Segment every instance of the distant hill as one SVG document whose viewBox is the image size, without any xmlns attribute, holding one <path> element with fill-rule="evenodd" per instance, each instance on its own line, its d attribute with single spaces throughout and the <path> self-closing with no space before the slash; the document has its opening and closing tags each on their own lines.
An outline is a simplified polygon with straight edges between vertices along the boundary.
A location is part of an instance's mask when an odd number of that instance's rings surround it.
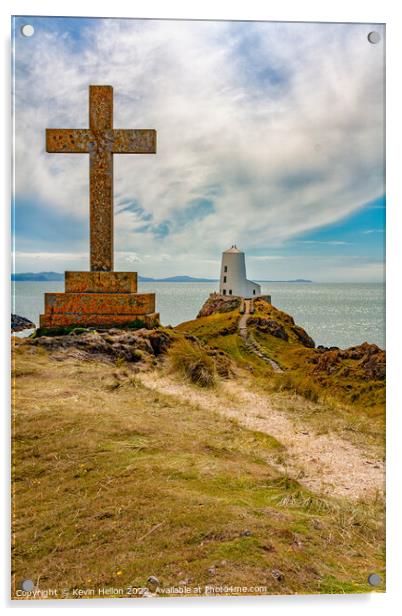
<svg viewBox="0 0 402 616">
<path fill-rule="evenodd" d="M 36 273 L 29 272 L 25 273 L 11 273 L 11 280 L 16 281 L 64 281 L 64 274 L 53 272 L 42 272 Z"/>
<path fill-rule="evenodd" d="M 64 274 L 55 272 L 40 272 L 36 273 L 30 272 L 24 273 L 13 273 L 11 276 L 11 280 L 16 281 L 64 281 Z M 200 278 L 183 275 L 174 276 L 163 278 L 157 278 L 141 276 L 137 279 L 141 282 L 217 282 L 219 279 Z M 311 280 L 303 279 L 296 279 L 294 280 L 260 280 L 257 282 L 271 283 L 275 282 L 298 283 L 311 283 Z"/>
<path fill-rule="evenodd" d="M 307 279 L 295 279 L 293 280 L 259 280 L 256 282 L 273 283 L 311 283 L 314 281 Z"/>
<path fill-rule="evenodd" d="M 139 276 L 139 280 L 143 282 L 147 281 L 151 282 L 217 282 L 219 279 L 199 278 L 184 275 L 180 276 L 175 276 L 163 278 L 150 278 Z"/>
</svg>

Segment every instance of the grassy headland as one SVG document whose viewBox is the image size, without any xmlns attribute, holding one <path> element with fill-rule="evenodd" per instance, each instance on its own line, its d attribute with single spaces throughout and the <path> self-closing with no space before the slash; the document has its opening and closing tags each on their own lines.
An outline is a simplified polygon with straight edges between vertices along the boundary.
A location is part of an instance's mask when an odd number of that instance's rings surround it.
<svg viewBox="0 0 402 616">
<path fill-rule="evenodd" d="M 281 470 L 277 460 L 289 454 L 280 439 L 223 415 L 220 408 L 205 408 L 184 394 L 161 393 L 144 384 L 141 374 L 161 373 L 179 384 L 183 378 L 195 390 L 203 386 L 212 390 L 219 401 L 219 382 L 227 380 L 253 387 L 260 395 L 302 418 L 309 430 L 324 425 L 382 455 L 383 421 L 381 379 L 367 381 L 363 359 L 338 358 L 342 366 L 350 366 L 350 374 L 321 373 L 310 359 L 326 355 L 302 344 L 299 333 L 275 308 L 257 304 L 253 318 L 274 321 L 285 330 L 288 341 L 263 330 L 272 326 L 256 320 L 250 324 L 254 335 L 286 371 L 278 374 L 247 348 L 238 333 L 239 307 L 207 315 L 173 329 L 142 332 L 69 335 L 16 342 L 14 354 L 13 475 L 14 497 L 14 596 L 20 580 L 32 579 L 39 588 L 65 589 L 69 597 L 78 589 L 144 587 L 150 574 L 158 578 L 162 587 L 232 586 L 265 587 L 248 593 L 322 593 L 370 591 L 366 576 L 374 571 L 384 575 L 383 497 L 334 498 L 307 489 L 298 479 Z M 359 394 L 353 401 L 342 379 Z M 308 394 L 308 386 L 315 389 L 317 396 Z M 367 404 L 372 390 L 374 403 Z"/>
</svg>

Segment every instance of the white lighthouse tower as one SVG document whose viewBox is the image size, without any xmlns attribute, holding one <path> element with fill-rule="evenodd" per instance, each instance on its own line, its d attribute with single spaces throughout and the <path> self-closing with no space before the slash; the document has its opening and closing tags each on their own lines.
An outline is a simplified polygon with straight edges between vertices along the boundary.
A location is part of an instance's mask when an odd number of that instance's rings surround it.
<svg viewBox="0 0 402 616">
<path fill-rule="evenodd" d="M 250 298 L 261 295 L 261 289 L 260 285 L 248 280 L 246 276 L 245 256 L 244 252 L 240 251 L 234 244 L 232 247 L 222 253 L 222 258 L 220 282 L 220 295 L 229 295 L 240 296 L 246 298 Z"/>
</svg>

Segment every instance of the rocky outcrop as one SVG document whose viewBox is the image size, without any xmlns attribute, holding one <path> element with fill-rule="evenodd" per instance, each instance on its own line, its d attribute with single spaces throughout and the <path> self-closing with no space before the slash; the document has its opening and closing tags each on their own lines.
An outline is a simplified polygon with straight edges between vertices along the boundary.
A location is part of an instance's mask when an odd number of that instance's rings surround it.
<svg viewBox="0 0 402 616">
<path fill-rule="evenodd" d="M 299 342 L 304 346 L 308 348 L 315 348 L 315 343 L 314 341 L 307 333 L 302 327 L 295 325 L 291 327 L 292 331 L 296 336 Z"/>
<path fill-rule="evenodd" d="M 309 363 L 315 364 L 314 373 L 324 373 L 330 375 L 342 370 L 342 377 L 352 376 L 361 380 L 367 381 L 372 380 L 384 380 L 386 373 L 386 353 L 376 345 L 365 342 L 363 344 L 351 347 L 343 350 L 335 347 L 327 348 L 318 346 L 316 355 L 309 359 Z"/>
<path fill-rule="evenodd" d="M 34 329 L 36 328 L 35 324 L 30 321 L 24 317 L 15 314 L 11 314 L 11 331 L 14 332 L 22 331 L 28 329 Z"/>
<path fill-rule="evenodd" d="M 111 360 L 119 359 L 134 363 L 154 359 L 166 353 L 173 340 L 173 334 L 164 329 L 149 330 L 145 328 L 133 331 L 116 329 L 105 330 L 100 332 L 96 331 L 78 330 L 67 335 L 55 336 L 39 336 L 26 342 L 35 346 L 41 346 L 52 352 L 60 353 L 69 356 L 78 351 L 80 358 Z"/>
<path fill-rule="evenodd" d="M 247 322 L 247 325 L 256 327 L 258 331 L 269 334 L 285 341 L 288 341 L 289 337 L 284 327 L 279 324 L 279 323 L 272 319 L 261 317 L 250 317 Z"/>
<path fill-rule="evenodd" d="M 248 326 L 254 326 L 259 331 L 263 333 L 269 334 L 284 341 L 295 340 L 307 348 L 315 348 L 315 342 L 307 333 L 303 328 L 295 324 L 293 317 L 277 309 L 260 298 L 255 304 L 256 309 L 267 314 L 267 317 L 258 316 L 250 317 L 247 322 Z"/>
<path fill-rule="evenodd" d="M 202 307 L 196 318 L 207 317 L 217 313 L 225 313 L 240 309 L 241 298 L 237 297 L 225 297 L 221 295 L 215 294 L 211 294 Z"/>
</svg>

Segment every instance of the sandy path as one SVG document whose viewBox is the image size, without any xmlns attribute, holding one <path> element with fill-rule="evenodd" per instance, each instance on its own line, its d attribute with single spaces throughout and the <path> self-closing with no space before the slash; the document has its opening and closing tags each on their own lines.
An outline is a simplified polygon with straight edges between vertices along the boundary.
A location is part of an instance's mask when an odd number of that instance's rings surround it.
<svg viewBox="0 0 402 616">
<path fill-rule="evenodd" d="M 277 467 L 316 493 L 346 497 L 354 499 L 371 497 L 384 489 L 385 468 L 383 462 L 372 458 L 350 443 L 333 434 L 324 434 L 318 435 L 309 428 L 290 419 L 285 412 L 273 408 L 268 398 L 251 392 L 238 382 L 234 381 L 222 382 L 215 391 L 197 390 L 193 387 L 164 376 L 157 372 L 139 374 L 139 378 L 146 387 L 172 396 L 209 410 L 213 410 L 231 418 L 235 418 L 245 427 L 267 433 L 275 438 L 284 445 L 285 451 L 281 452 L 281 457 L 286 460 L 286 465 L 276 463 Z M 270 458 L 269 463 L 275 466 L 275 461 Z"/>
</svg>

